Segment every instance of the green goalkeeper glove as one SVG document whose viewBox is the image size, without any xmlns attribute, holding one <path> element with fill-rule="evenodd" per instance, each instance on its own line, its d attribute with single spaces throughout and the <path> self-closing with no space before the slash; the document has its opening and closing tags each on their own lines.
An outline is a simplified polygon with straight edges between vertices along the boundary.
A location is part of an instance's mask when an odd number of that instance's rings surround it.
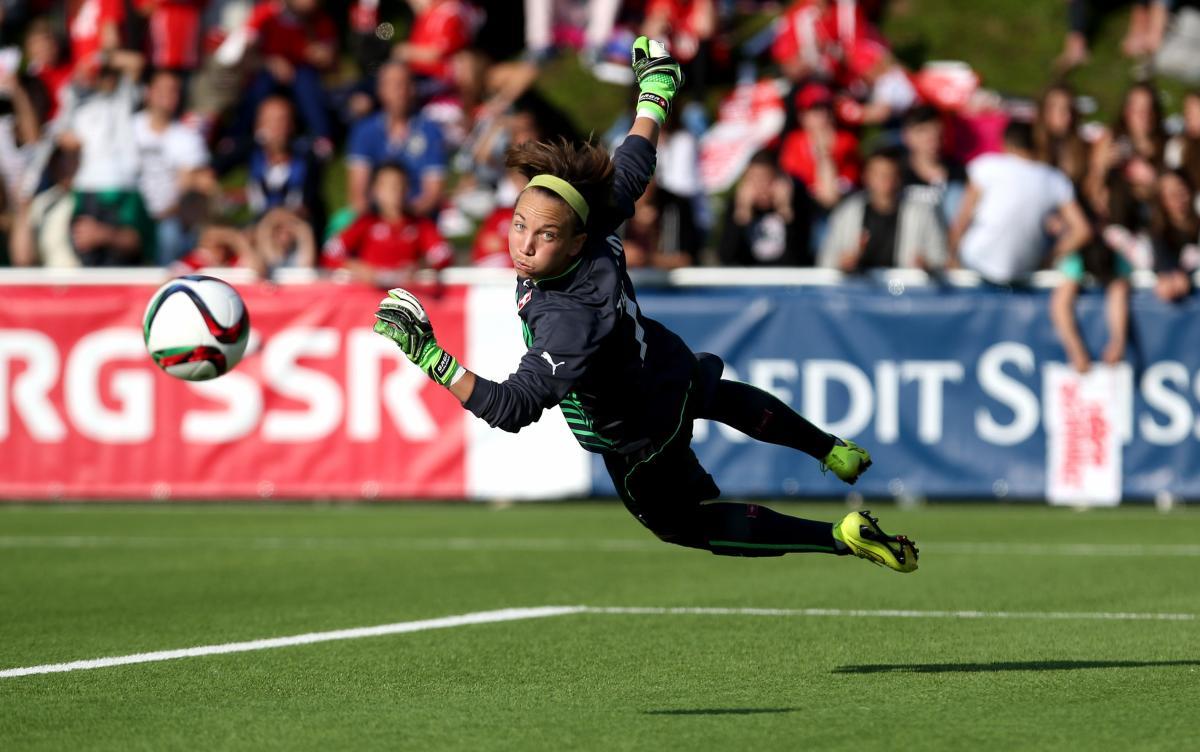
<svg viewBox="0 0 1200 752">
<path fill-rule="evenodd" d="M 455 357 L 439 346 L 424 307 L 416 297 L 404 289 L 395 288 L 388 291 L 388 297 L 383 299 L 375 313 L 376 321 L 372 331 L 387 337 L 396 343 L 408 358 L 437 383 L 448 387 L 462 370 Z"/>
<path fill-rule="evenodd" d="M 661 125 L 665 122 L 673 98 L 678 90 L 683 85 L 684 77 L 678 62 L 669 55 L 664 44 L 641 35 L 635 40 L 631 51 L 633 71 L 640 90 L 636 108 L 637 115 L 653 118 Z"/>
</svg>

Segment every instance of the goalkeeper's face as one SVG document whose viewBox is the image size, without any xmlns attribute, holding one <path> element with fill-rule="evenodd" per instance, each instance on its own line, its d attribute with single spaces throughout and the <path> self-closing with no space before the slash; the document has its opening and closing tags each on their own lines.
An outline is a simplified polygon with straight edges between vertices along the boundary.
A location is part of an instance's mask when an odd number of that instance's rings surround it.
<svg viewBox="0 0 1200 752">
<path fill-rule="evenodd" d="M 522 275 L 536 280 L 555 276 L 564 272 L 582 250 L 587 235 L 577 231 L 577 218 L 572 209 L 561 199 L 538 190 L 527 190 L 518 198 L 509 232 L 509 248 L 514 267 Z"/>
</svg>

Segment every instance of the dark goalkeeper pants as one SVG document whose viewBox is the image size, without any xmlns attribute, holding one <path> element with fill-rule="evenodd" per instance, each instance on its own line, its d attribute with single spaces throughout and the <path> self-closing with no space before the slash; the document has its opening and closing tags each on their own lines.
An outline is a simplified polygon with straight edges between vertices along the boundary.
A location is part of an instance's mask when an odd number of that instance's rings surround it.
<svg viewBox="0 0 1200 752">
<path fill-rule="evenodd" d="M 703 468 L 691 447 L 693 420 L 704 417 L 726 423 L 757 439 L 793 447 L 821 458 L 834 442 L 773 396 L 744 384 L 720 380 L 723 364 L 717 356 L 701 352 L 697 357 L 697 366 L 677 425 L 666 440 L 628 455 L 605 453 L 605 465 L 624 505 L 640 522 L 666 542 L 732 556 L 775 556 L 795 552 L 843 553 L 835 547 L 831 524 L 787 516 L 757 504 L 710 502 L 721 494 L 711 475 Z"/>
</svg>

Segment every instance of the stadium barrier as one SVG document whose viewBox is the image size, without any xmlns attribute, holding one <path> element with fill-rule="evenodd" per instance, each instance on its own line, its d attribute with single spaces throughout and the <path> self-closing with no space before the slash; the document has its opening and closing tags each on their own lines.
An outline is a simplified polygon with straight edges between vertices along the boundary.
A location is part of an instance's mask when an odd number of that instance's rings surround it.
<svg viewBox="0 0 1200 752">
<path fill-rule="evenodd" d="M 578 449 L 556 410 L 517 436 L 490 429 L 404 361 L 394 346 L 369 331 L 380 290 L 360 285 L 317 283 L 307 272 L 290 272 L 266 284 L 237 269 L 212 272 L 237 285 L 247 302 L 254 332 L 247 356 L 233 372 L 212 382 L 182 383 L 159 372 L 143 352 L 140 321 L 149 293 L 167 277 L 160 270 L 1 271 L 0 285 L 0 498 L 94 498 L 556 498 L 613 494 L 599 461 Z M 918 272 L 888 272 L 871 281 L 849 281 L 830 271 L 696 269 L 641 276 L 639 302 L 644 311 L 679 332 L 695 350 L 714 352 L 726 360 L 727 374 L 769 390 L 837 433 L 872 447 L 877 463 L 854 490 L 868 496 L 983 498 L 1045 496 L 1057 461 L 1068 469 L 1104 462 L 1093 448 L 1116 436 L 1119 489 L 1126 498 L 1200 495 L 1197 409 L 1200 398 L 1200 301 L 1166 306 L 1144 291 L 1134 295 L 1129 364 L 1116 372 L 1119 387 L 1105 413 L 1112 419 L 1070 422 L 1074 437 L 1056 461 L 1047 440 L 1052 375 L 1062 356 L 1047 314 L 1049 274 L 1024 291 L 987 290 L 965 272 L 935 281 Z M 455 269 L 419 284 L 442 343 L 487 378 L 502 378 L 515 366 L 523 349 L 513 307 L 511 272 Z M 695 449 L 728 496 L 844 496 L 847 488 L 818 472 L 815 462 L 788 450 L 756 444 L 729 429 L 699 422 Z M 1102 296 L 1087 293 L 1078 304 L 1085 339 L 1096 353 L 1105 338 Z"/>
</svg>

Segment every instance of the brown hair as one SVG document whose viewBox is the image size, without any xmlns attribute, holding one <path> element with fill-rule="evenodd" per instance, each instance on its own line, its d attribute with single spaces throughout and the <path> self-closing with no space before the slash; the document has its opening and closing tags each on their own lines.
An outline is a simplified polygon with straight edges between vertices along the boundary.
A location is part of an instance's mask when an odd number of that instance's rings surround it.
<svg viewBox="0 0 1200 752">
<path fill-rule="evenodd" d="M 614 175 L 614 166 L 607 152 L 602 146 L 589 142 L 575 144 L 563 138 L 548 142 L 527 142 L 508 148 L 505 160 L 506 167 L 515 170 L 529 178 L 542 174 L 548 174 L 569 182 L 583 197 L 589 207 L 589 222 L 594 224 L 599 216 L 608 213 Z M 543 188 L 535 187 L 528 190 L 535 190 L 566 204 L 564 200 L 555 193 Z M 581 232 L 585 230 L 577 222 L 576 231 Z"/>
<path fill-rule="evenodd" d="M 1189 134 L 1185 130 L 1180 136 L 1182 142 L 1181 167 L 1192 186 L 1200 184 L 1200 137 Z M 1200 91 L 1190 91 L 1183 98 L 1185 102 L 1189 99 L 1200 99 Z"/>
<path fill-rule="evenodd" d="M 1197 215 L 1193 202 L 1189 201 L 1186 225 L 1180 228 L 1171 222 L 1164 204 L 1161 187 L 1156 189 L 1150 226 L 1152 234 L 1155 238 L 1170 243 L 1173 239 L 1181 246 L 1189 242 L 1194 242 L 1200 231 L 1200 215 Z M 1173 177 L 1181 181 L 1190 195 L 1194 196 L 1195 190 L 1189 175 L 1182 169 L 1164 171 L 1160 177 L 1160 181 L 1169 176 Z"/>
<path fill-rule="evenodd" d="M 1088 167 L 1088 145 L 1079 134 L 1079 113 L 1075 105 L 1076 94 L 1073 88 L 1065 83 L 1058 83 L 1051 86 L 1044 91 L 1039 101 L 1037 113 L 1034 123 L 1034 137 L 1035 155 L 1038 160 L 1056 167 L 1063 171 L 1076 184 L 1080 184 L 1085 177 Z M 1045 117 L 1047 100 L 1054 94 L 1066 95 L 1070 103 L 1070 120 L 1067 134 L 1056 135 L 1049 132 Z"/>
<path fill-rule="evenodd" d="M 1162 102 L 1157 90 L 1153 84 L 1148 81 L 1133 83 L 1124 93 L 1112 130 L 1114 140 L 1118 141 L 1125 138 L 1131 138 L 1128 124 L 1125 118 L 1125 113 L 1129 102 L 1135 92 L 1142 91 L 1149 96 L 1151 104 L 1151 118 L 1149 138 L 1154 153 L 1139 155 L 1156 166 L 1161 166 L 1163 159 L 1163 153 L 1167 138 L 1164 123 Z"/>
</svg>

